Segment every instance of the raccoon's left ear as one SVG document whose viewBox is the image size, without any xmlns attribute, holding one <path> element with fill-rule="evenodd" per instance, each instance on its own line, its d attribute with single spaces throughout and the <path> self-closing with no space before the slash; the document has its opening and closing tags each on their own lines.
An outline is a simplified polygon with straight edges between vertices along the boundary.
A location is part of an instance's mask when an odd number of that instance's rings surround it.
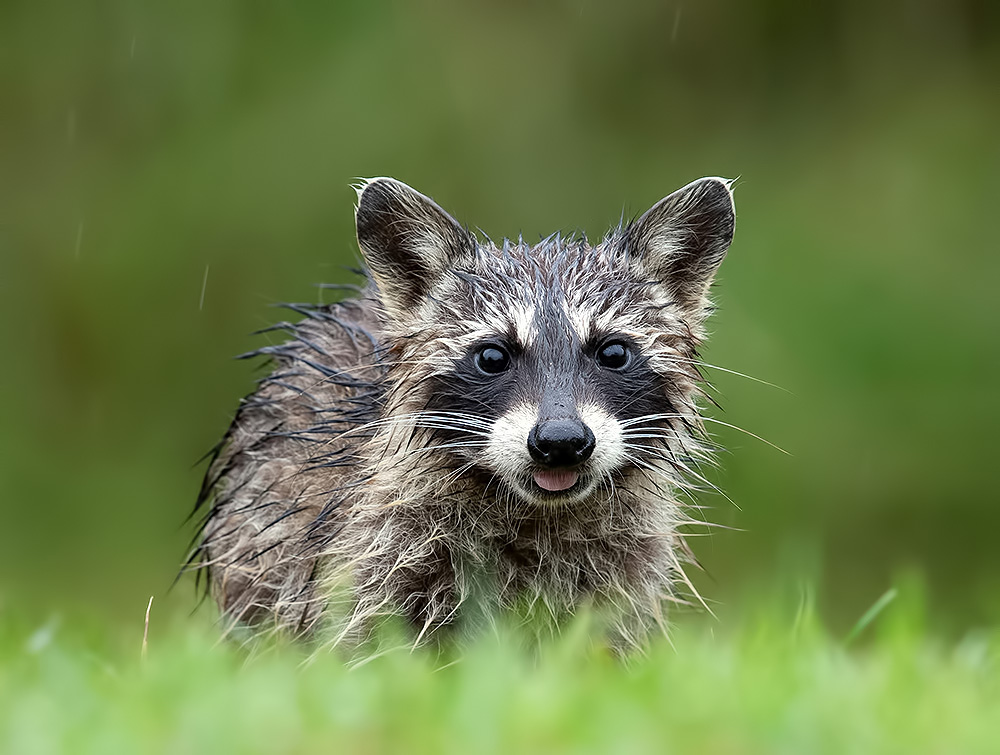
<svg viewBox="0 0 1000 755">
<path fill-rule="evenodd" d="M 437 281 L 464 255 L 471 254 L 475 247 L 474 237 L 432 200 L 403 183 L 391 178 L 373 178 L 359 186 L 356 218 L 358 242 L 373 277 L 378 285 L 382 302 L 389 316 L 397 320 L 406 319 Z"/>
<path fill-rule="evenodd" d="M 666 287 L 677 305 L 689 315 L 701 317 L 707 304 L 705 296 L 715 273 L 725 256 L 734 234 L 735 210 L 732 192 L 733 181 L 720 178 L 702 178 L 680 189 L 661 200 L 625 229 L 625 248 L 653 278 Z"/>
</svg>

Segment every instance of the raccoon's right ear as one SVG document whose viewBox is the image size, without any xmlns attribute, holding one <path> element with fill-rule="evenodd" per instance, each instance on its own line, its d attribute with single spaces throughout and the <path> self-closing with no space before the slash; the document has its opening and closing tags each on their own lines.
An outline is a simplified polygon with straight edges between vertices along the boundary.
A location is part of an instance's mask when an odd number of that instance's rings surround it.
<svg viewBox="0 0 1000 755">
<path fill-rule="evenodd" d="M 405 318 L 422 300 L 431 288 L 459 258 L 472 253 L 475 247 L 475 238 L 432 200 L 396 179 L 382 177 L 368 180 L 358 187 L 358 204 L 356 212 L 357 235 L 360 248 L 380 291 L 382 302 L 390 316 L 395 319 Z"/>
</svg>

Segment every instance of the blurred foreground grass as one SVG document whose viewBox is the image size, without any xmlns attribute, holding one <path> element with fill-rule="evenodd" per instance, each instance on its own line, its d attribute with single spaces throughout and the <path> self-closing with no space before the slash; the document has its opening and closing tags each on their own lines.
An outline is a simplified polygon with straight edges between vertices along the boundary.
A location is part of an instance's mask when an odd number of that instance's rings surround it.
<svg viewBox="0 0 1000 755">
<path fill-rule="evenodd" d="M 775 604 L 723 634 L 705 616 L 678 626 L 670 641 L 655 644 L 648 656 L 623 664 L 592 643 L 583 621 L 537 652 L 526 651 L 517 632 L 506 631 L 478 640 L 452 659 L 399 649 L 352 668 L 330 653 L 309 659 L 299 648 L 277 647 L 251 657 L 233 646 L 218 643 L 218 632 L 201 621 L 162 629 L 153 618 L 147 659 L 140 661 L 141 620 L 129 638 L 81 625 L 16 626 L 8 612 L 0 633 L 0 751 L 13 753 L 216 752 L 607 752 L 791 753 L 900 752 L 996 752 L 1000 742 L 1000 634 L 973 634 L 952 645 L 940 644 L 925 633 L 919 591 L 904 587 L 903 596 L 858 624 L 861 637 L 848 641 L 825 632 L 807 597 L 791 609 Z"/>
</svg>

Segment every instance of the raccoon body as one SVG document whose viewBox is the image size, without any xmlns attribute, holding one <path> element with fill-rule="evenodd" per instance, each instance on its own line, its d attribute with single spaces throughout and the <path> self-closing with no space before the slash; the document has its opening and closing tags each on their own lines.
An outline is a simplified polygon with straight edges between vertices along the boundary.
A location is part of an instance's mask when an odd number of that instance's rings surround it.
<svg viewBox="0 0 1000 755">
<path fill-rule="evenodd" d="M 633 223 L 615 228 L 601 243 L 552 236 L 535 245 L 506 240 L 498 245 L 477 239 L 428 198 L 394 179 L 379 178 L 361 186 L 356 216 L 359 243 L 370 279 L 356 298 L 325 307 L 297 308 L 306 316 L 299 324 L 282 324 L 293 340 L 255 353 L 271 357 L 277 367 L 241 405 L 206 477 L 202 498 L 210 502 L 197 557 L 225 617 L 234 624 L 352 642 L 363 640 L 382 616 L 404 617 L 418 640 L 480 614 L 521 606 L 557 621 L 592 603 L 613 617 L 614 642 L 633 647 L 664 622 L 664 605 L 685 591 L 683 565 L 689 555 L 679 528 L 689 521 L 676 495 L 699 480 L 696 465 L 707 457 L 697 402 L 700 378 L 696 351 L 704 336 L 708 287 L 732 240 L 735 220 L 730 181 L 712 178 L 698 180 L 663 199 Z"/>
</svg>

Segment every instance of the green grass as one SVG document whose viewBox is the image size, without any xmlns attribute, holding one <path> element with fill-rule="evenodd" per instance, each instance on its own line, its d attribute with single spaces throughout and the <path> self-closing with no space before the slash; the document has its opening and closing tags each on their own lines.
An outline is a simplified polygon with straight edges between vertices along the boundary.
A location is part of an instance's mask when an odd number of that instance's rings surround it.
<svg viewBox="0 0 1000 755">
<path fill-rule="evenodd" d="M 220 643 L 212 628 L 190 621 L 166 631 L 154 626 L 146 660 L 140 660 L 141 626 L 132 641 L 116 646 L 108 632 L 63 624 L 16 629 L 9 616 L 0 636 L 0 753 L 469 752 L 694 752 L 703 753 L 996 752 L 1000 742 L 1000 636 L 983 633 L 946 646 L 925 635 L 915 602 L 902 600 L 861 621 L 851 643 L 825 633 L 807 600 L 797 612 L 770 609 L 738 628 L 726 629 L 706 616 L 689 618 L 645 657 L 622 663 L 592 642 L 582 621 L 558 640 L 528 653 L 514 631 L 483 638 L 446 660 L 427 652 L 392 651 L 351 669 L 331 653 L 309 658 L 297 647 L 275 647 L 251 657 L 234 646 Z"/>
</svg>

